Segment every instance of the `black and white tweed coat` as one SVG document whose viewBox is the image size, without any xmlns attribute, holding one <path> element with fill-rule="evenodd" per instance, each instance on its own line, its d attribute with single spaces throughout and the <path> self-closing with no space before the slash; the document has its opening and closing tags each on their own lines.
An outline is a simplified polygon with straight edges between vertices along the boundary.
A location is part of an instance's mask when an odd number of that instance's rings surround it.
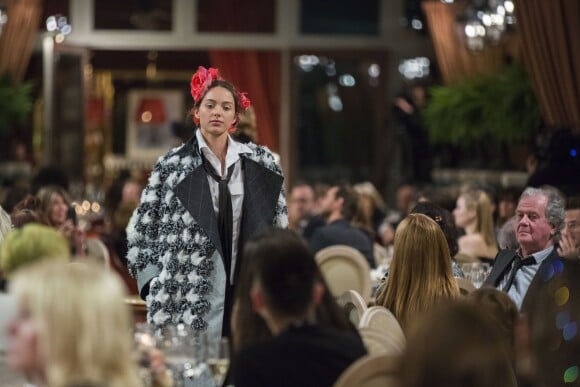
<svg viewBox="0 0 580 387">
<path fill-rule="evenodd" d="M 226 275 L 221 255 L 221 248 L 216 217 L 213 207 L 207 176 L 202 166 L 198 143 L 194 135 L 188 142 L 160 157 L 155 165 L 147 185 L 142 194 L 140 206 L 134 212 L 127 228 L 128 246 L 128 258 L 130 273 L 137 278 L 139 290 L 148 303 L 148 322 L 160 327 L 170 323 L 184 322 L 197 330 L 207 330 L 209 337 L 218 337 L 222 326 L 226 283 Z M 258 230 L 268 226 L 287 227 L 287 212 L 282 173 L 272 154 L 267 148 L 250 143 L 246 144 L 254 153 L 241 155 L 244 185 L 244 196 L 240 235 L 240 253 L 245 240 Z M 241 267 L 241 254 L 238 254 L 236 267 Z"/>
</svg>

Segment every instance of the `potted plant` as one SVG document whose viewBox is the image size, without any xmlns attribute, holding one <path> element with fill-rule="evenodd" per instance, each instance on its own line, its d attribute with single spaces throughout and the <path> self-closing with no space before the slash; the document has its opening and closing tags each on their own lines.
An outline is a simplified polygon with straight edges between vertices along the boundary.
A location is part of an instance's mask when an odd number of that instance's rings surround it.
<svg viewBox="0 0 580 387">
<path fill-rule="evenodd" d="M 15 126 L 25 122 L 32 107 L 32 102 L 31 95 L 33 84 L 28 82 L 17 84 L 7 75 L 0 75 L 0 135 L 7 135 Z"/>
<path fill-rule="evenodd" d="M 500 72 L 490 75 L 481 74 L 456 84 L 431 88 L 431 98 L 423 113 L 424 121 L 432 141 L 436 144 L 452 144 L 464 149 L 468 148 L 477 142 L 487 142 L 497 145 L 511 145 L 525 142 L 533 138 L 540 124 L 540 114 L 538 104 L 526 72 L 521 65 L 514 63 L 503 68 Z"/>
</svg>

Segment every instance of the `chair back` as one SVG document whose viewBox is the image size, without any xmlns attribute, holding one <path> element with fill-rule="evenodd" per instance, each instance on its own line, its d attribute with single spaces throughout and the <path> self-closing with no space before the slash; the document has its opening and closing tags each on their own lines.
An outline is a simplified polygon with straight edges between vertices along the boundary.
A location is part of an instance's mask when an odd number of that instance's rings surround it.
<svg viewBox="0 0 580 387">
<path fill-rule="evenodd" d="M 110 268 L 110 254 L 108 249 L 104 242 L 97 238 L 90 237 L 85 240 L 87 251 L 87 255 L 95 259 L 99 264 L 103 264 L 106 268 Z"/>
<path fill-rule="evenodd" d="M 456 277 L 456 281 L 460 291 L 460 294 L 465 296 L 472 292 L 476 290 L 475 286 L 473 284 L 469 279 L 460 277 Z"/>
<path fill-rule="evenodd" d="M 380 353 L 392 355 L 401 355 L 403 351 L 403 347 L 400 342 L 391 335 L 387 335 L 383 332 L 377 329 L 370 327 L 360 327 L 358 330 L 360 336 L 369 354 L 378 354 Z"/>
<path fill-rule="evenodd" d="M 357 291 L 351 289 L 346 291 L 337 299 L 337 303 L 341 306 L 345 315 L 352 323 L 357 328 L 364 311 L 368 308 L 363 298 Z"/>
<path fill-rule="evenodd" d="M 334 387 L 399 387 L 396 376 L 398 357 L 386 354 L 370 354 L 361 358 L 349 366 L 339 377 L 333 386 Z"/>
<path fill-rule="evenodd" d="M 372 306 L 365 311 L 362 316 L 359 324 L 359 328 L 369 327 L 380 332 L 394 344 L 393 350 L 398 352 L 396 353 L 402 353 L 405 347 L 406 343 L 405 335 L 399 323 L 394 315 L 387 308 L 380 306 Z"/>
<path fill-rule="evenodd" d="M 365 302 L 369 300 L 371 295 L 370 278 L 370 268 L 368 263 L 362 254 L 357 250 L 349 246 L 343 245 L 333 245 L 320 250 L 316 254 L 316 260 L 323 276 L 332 294 L 337 298 L 341 296 L 346 290 L 356 290 L 362 297 Z"/>
</svg>

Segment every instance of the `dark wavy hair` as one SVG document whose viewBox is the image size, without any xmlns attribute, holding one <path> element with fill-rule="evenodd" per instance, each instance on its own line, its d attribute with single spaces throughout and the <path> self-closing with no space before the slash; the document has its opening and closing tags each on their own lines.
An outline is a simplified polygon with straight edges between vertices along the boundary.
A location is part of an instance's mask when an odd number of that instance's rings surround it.
<svg viewBox="0 0 580 387">
<path fill-rule="evenodd" d="M 459 250 L 457 239 L 458 234 L 452 214 L 447 210 L 431 202 L 426 201 L 424 202 L 420 202 L 412 209 L 411 213 L 418 213 L 426 215 L 432 219 L 441 227 L 448 245 L 451 257 L 455 256 Z"/>
</svg>

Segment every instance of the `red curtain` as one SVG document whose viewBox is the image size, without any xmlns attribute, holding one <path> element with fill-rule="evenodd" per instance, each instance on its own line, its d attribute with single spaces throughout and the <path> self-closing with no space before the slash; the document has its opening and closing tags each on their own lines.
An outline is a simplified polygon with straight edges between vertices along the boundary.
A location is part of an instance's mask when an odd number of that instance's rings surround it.
<svg viewBox="0 0 580 387">
<path fill-rule="evenodd" d="M 210 58 L 212 65 L 220 70 L 220 74 L 227 80 L 232 82 L 239 90 L 247 92 L 255 111 L 257 122 L 258 142 L 275 151 L 279 151 L 279 135 L 278 130 L 280 110 L 280 56 L 279 52 L 261 51 L 210 51 Z"/>
<path fill-rule="evenodd" d="M 445 84 L 454 83 L 470 76 L 480 73 L 492 73 L 502 67 L 504 58 L 507 52 L 514 49 L 504 43 L 486 47 L 482 52 L 474 53 L 468 50 L 462 38 L 462 31 L 457 30 L 456 15 L 463 12 L 466 5 L 464 1 L 459 1 L 449 4 L 443 3 L 439 0 L 424 0 L 422 4 L 433 43 L 440 72 Z"/>
<path fill-rule="evenodd" d="M 580 0 L 517 0 L 515 5 L 518 27 L 521 37 L 524 64 L 529 72 L 545 123 L 549 126 L 571 128 L 575 133 L 580 134 Z"/>
<path fill-rule="evenodd" d="M 39 0 L 11 0 L 6 2 L 8 19 L 0 36 L 0 73 L 8 73 L 17 82 L 21 81 L 27 69 L 41 16 L 41 5 Z"/>
</svg>

